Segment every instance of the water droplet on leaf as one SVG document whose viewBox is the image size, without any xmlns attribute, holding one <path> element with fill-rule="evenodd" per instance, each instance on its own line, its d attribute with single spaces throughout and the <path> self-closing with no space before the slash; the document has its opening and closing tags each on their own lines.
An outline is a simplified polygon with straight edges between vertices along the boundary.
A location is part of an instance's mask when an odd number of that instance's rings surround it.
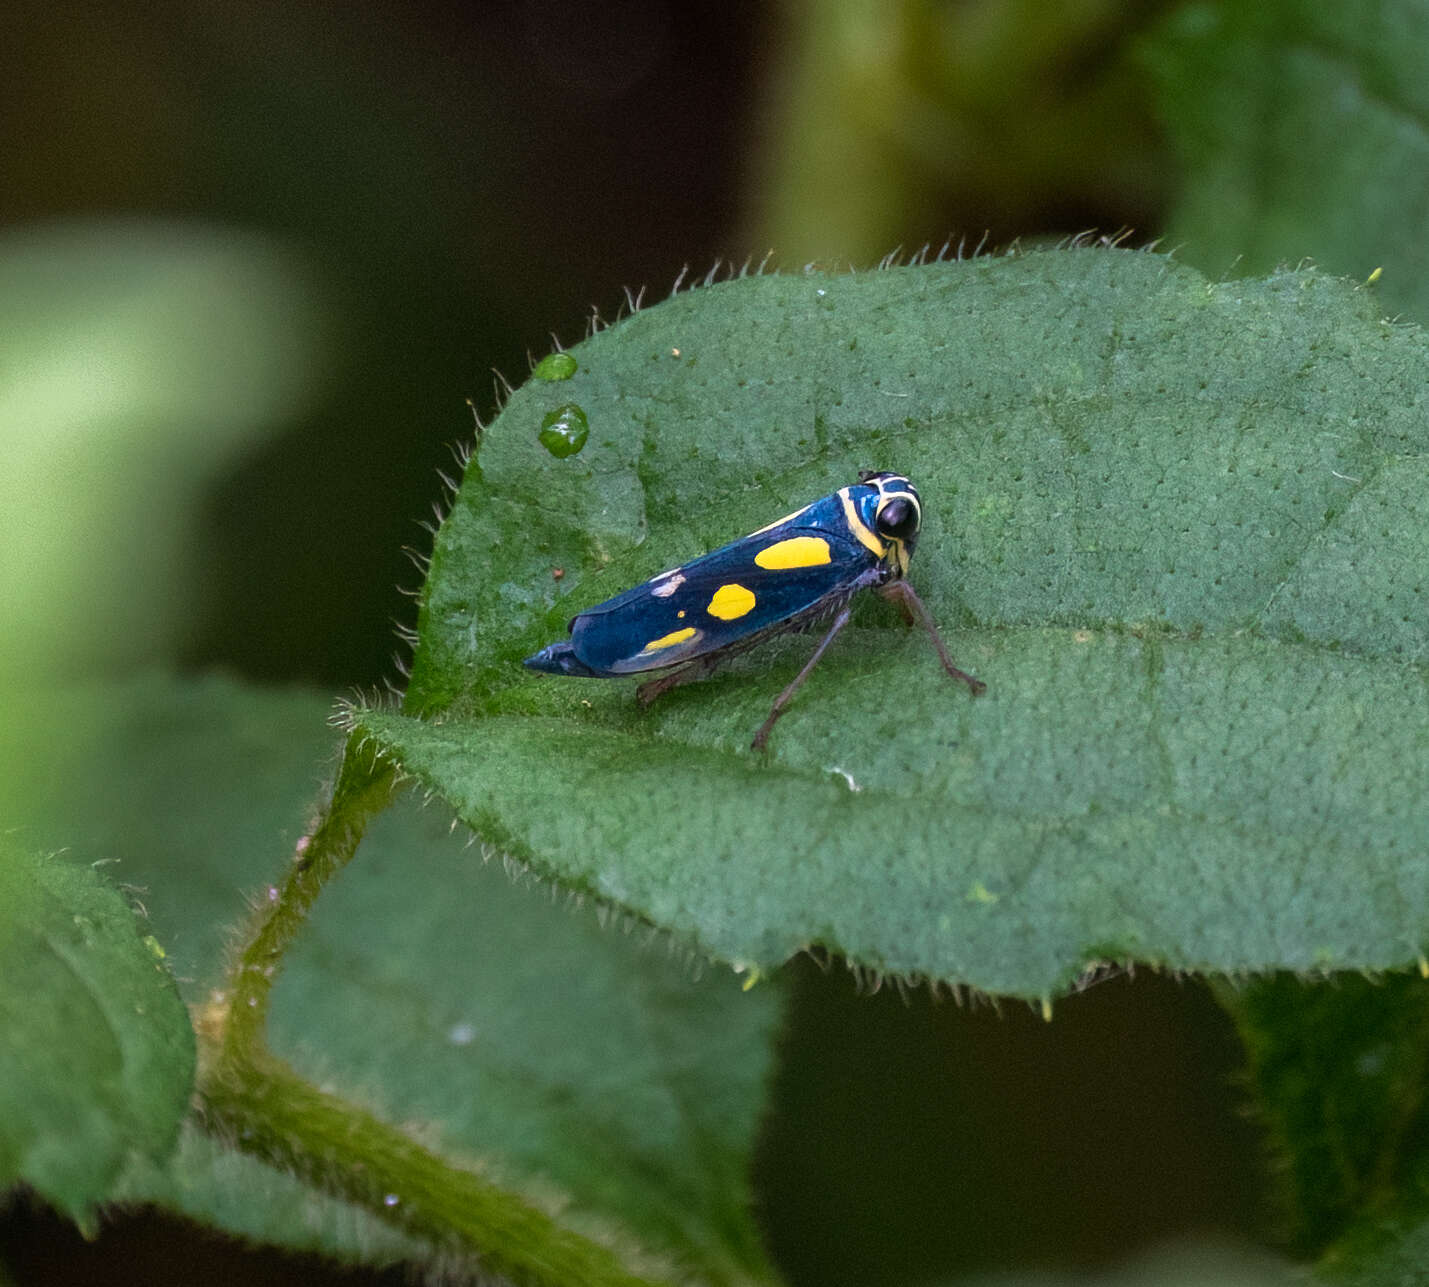
<svg viewBox="0 0 1429 1287">
<path fill-rule="evenodd" d="M 568 353 L 560 352 L 546 355 L 535 366 L 532 373 L 535 378 L 547 381 L 562 381 L 570 378 L 576 373 L 578 366 L 577 360 Z"/>
<path fill-rule="evenodd" d="M 565 458 L 581 452 L 589 436 L 589 424 L 585 413 L 581 407 L 575 404 L 565 404 L 543 417 L 541 429 L 538 436 L 541 443 L 554 457 Z"/>
</svg>

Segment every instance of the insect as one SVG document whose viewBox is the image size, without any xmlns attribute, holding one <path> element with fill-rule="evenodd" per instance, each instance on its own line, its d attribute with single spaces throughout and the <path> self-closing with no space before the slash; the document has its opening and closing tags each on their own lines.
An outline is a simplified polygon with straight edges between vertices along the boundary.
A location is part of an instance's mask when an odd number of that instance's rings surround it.
<svg viewBox="0 0 1429 1287">
<path fill-rule="evenodd" d="M 977 695 L 986 685 L 955 665 L 926 606 L 905 579 L 921 526 L 921 501 L 912 483 L 902 474 L 866 471 L 850 484 L 753 533 L 651 579 L 577 615 L 569 622 L 570 639 L 546 646 L 522 664 L 536 671 L 584 677 L 615 677 L 680 667 L 640 685 L 636 695 L 643 707 L 668 690 L 707 675 L 719 662 L 779 633 L 830 621 L 828 630 L 802 669 L 779 695 L 751 745 L 762 751 L 775 723 L 850 617 L 849 601 L 860 589 L 871 588 L 899 606 L 906 621 L 924 625 L 947 673 Z"/>
</svg>

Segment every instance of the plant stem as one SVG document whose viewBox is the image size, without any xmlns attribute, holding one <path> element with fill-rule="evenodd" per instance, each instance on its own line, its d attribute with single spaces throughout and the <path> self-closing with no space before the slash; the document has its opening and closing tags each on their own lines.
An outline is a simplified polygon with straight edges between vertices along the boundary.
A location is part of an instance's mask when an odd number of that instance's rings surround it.
<svg viewBox="0 0 1429 1287">
<path fill-rule="evenodd" d="M 324 886 L 353 857 L 370 821 L 392 802 L 400 788 L 395 767 L 350 737 L 330 802 L 280 888 L 268 887 L 268 904 L 233 970 L 227 992 L 227 1013 L 222 1030 L 219 1057 L 223 1062 L 247 1062 L 254 1053 L 265 1051 L 266 1027 L 272 988 L 281 967 L 283 955 L 299 932 Z"/>
<path fill-rule="evenodd" d="M 202 1112 L 206 1127 L 248 1151 L 395 1223 L 443 1251 L 478 1259 L 482 1269 L 524 1287 L 565 1287 L 577 1283 L 600 1287 L 650 1287 L 670 1280 L 668 1271 L 648 1278 L 631 1273 L 613 1251 L 557 1224 L 551 1217 L 510 1192 L 468 1170 L 460 1169 L 370 1113 L 312 1086 L 280 1060 L 265 1051 L 243 1065 L 223 1064 L 204 1087 Z"/>
<path fill-rule="evenodd" d="M 204 1126 L 245 1150 L 399 1224 L 442 1249 L 479 1257 L 483 1268 L 524 1287 L 558 1287 L 577 1282 L 598 1287 L 643 1287 L 669 1277 L 643 1278 L 632 1274 L 612 1250 L 565 1228 L 519 1196 L 449 1162 L 370 1113 L 314 1087 L 266 1048 L 266 1026 L 272 989 L 286 953 L 327 881 L 351 859 L 370 821 L 393 801 L 401 786 L 396 768 L 354 736 L 349 739 L 330 803 L 281 887 L 269 887 L 267 905 L 232 971 L 221 1009 L 198 1022 L 203 1049 L 199 1096 Z"/>
</svg>

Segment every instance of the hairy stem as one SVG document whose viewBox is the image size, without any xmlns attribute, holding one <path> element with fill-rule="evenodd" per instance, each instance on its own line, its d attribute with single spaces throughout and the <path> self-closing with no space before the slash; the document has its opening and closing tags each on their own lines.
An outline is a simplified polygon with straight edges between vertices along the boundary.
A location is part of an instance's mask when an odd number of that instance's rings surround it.
<svg viewBox="0 0 1429 1287">
<path fill-rule="evenodd" d="M 219 1057 L 223 1062 L 246 1062 L 263 1050 L 272 988 L 280 971 L 283 955 L 301 929 L 324 886 L 353 857 L 370 821 L 391 803 L 400 789 L 394 767 L 352 739 L 348 742 L 331 800 L 313 833 L 306 840 L 281 887 L 269 887 L 267 907 L 246 943 L 230 977 Z"/>
<path fill-rule="evenodd" d="M 222 1065 L 203 1087 L 202 1110 L 205 1126 L 243 1148 L 341 1197 L 366 1207 L 447 1253 L 472 1257 L 486 1270 L 523 1287 L 567 1287 L 575 1282 L 600 1287 L 650 1287 L 669 1278 L 660 1272 L 650 1279 L 631 1273 L 613 1251 L 558 1225 L 551 1217 L 510 1192 L 468 1170 L 462 1170 L 368 1112 L 312 1086 L 280 1060 L 264 1052 L 244 1063 Z"/>
<path fill-rule="evenodd" d="M 443 1250 L 477 1257 L 484 1268 L 525 1287 L 549 1287 L 577 1282 L 603 1287 L 638 1287 L 658 1280 L 634 1276 L 612 1250 L 570 1231 L 514 1193 L 455 1165 L 366 1111 L 317 1089 L 266 1048 L 266 1026 L 272 989 L 285 955 L 326 883 L 351 859 L 370 821 L 394 800 L 401 787 L 395 767 L 353 737 L 348 744 L 330 803 L 280 887 L 269 887 L 265 908 L 238 959 L 219 1003 L 198 1022 L 203 1048 L 199 1111 L 206 1127 L 244 1149 L 399 1224 Z"/>
</svg>

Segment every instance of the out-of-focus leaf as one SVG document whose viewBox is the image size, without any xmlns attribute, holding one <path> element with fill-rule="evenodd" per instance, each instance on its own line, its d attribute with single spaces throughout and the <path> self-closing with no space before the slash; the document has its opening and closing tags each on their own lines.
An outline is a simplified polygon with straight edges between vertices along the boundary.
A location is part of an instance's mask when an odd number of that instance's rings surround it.
<svg viewBox="0 0 1429 1287">
<path fill-rule="evenodd" d="M 191 225 L 115 221 L 12 232 L 0 240 L 0 299 L 5 300 L 5 325 L 0 337 L 0 585 L 0 681 L 109 668 L 166 658 L 193 623 L 190 515 L 208 477 L 282 424 L 310 397 L 319 365 L 311 291 L 294 256 L 252 235 Z"/>
<path fill-rule="evenodd" d="M 1415 1287 L 1424 1280 L 1424 1268 L 1429 1262 L 1429 1221 L 1420 1220 L 1414 1223 L 1386 1219 L 1375 1223 L 1379 1227 L 1366 1227 L 1350 1238 L 1344 1246 L 1334 1249 L 1318 1267 L 1320 1279 L 1337 1287 Z"/>
<path fill-rule="evenodd" d="M 989 227 L 992 242 L 1037 229 L 1050 211 L 1142 208 L 1154 200 L 1167 176 L 1142 80 L 1118 51 L 1143 18 L 1145 7 L 1084 0 L 1050 6 L 1038 0 L 1003 0 L 974 8 L 915 0 L 807 0 L 783 6 L 772 72 L 763 78 L 769 98 L 754 164 L 756 225 L 749 244 L 772 247 L 781 263 L 874 263 L 901 244 L 910 251 L 924 238 L 937 245 L 953 229 L 972 232 L 969 246 Z"/>
<path fill-rule="evenodd" d="M 765 1270 L 749 1207 L 748 1163 L 764 1095 L 781 990 L 767 986 L 746 994 L 726 970 L 705 974 L 665 943 L 599 923 L 596 914 L 483 860 L 443 811 L 412 800 L 379 818 L 350 867 L 326 890 L 275 988 L 270 1034 L 274 1050 L 323 1087 L 382 1113 L 457 1166 L 474 1165 L 579 1227 L 726 1282 L 759 1277 Z M 203 1006 L 249 900 L 265 900 L 301 834 L 334 748 L 327 699 L 306 693 L 261 693 L 221 680 L 185 683 L 156 679 L 16 702 L 31 718 L 43 707 L 59 740 L 82 728 L 77 745 L 31 747 L 30 764 L 63 764 L 12 782 L 0 810 L 48 843 L 79 836 L 137 888 L 194 1004 Z M 171 1164 L 135 1166 L 119 1196 L 159 1204 L 248 1237 L 355 1261 L 431 1260 L 437 1254 L 363 1211 L 191 1133 Z"/>
<path fill-rule="evenodd" d="M 195 1045 L 186 1014 L 162 962 L 163 950 L 157 938 L 144 935 L 121 895 L 87 866 L 30 853 L 0 834 L 0 1192 L 22 1180 L 86 1225 L 92 1224 L 93 1207 L 111 1197 L 115 1178 L 132 1155 L 160 1164 L 170 1153 L 193 1086 Z"/>
<path fill-rule="evenodd" d="M 235 1237 L 373 1267 L 431 1261 L 438 1251 L 360 1207 L 329 1195 L 293 1175 L 203 1133 L 192 1121 L 185 1124 L 173 1155 L 163 1164 L 138 1160 L 128 1167 L 117 1183 L 111 1198 L 123 1206 L 151 1206 L 174 1212 Z"/>
<path fill-rule="evenodd" d="M 1385 311 L 1403 311 L 1422 322 L 1429 318 L 1429 22 L 1422 0 L 1372 0 L 1327 4 L 1304 0 L 1243 4 L 1218 2 L 1182 4 L 1142 50 L 1159 92 L 1162 119 L 1181 155 L 1181 190 L 1164 235 L 1182 257 L 1212 273 L 1259 273 L 1312 256 L 1324 268 L 1362 279 L 1379 267 Z"/>
<path fill-rule="evenodd" d="M 1423 1249 L 1429 1242 L 1429 1113 L 1421 1090 L 1429 1051 L 1429 984 L 1417 971 L 1375 980 L 1349 975 L 1311 988 L 1288 976 L 1264 980 L 1236 990 L 1223 985 L 1220 998 L 1236 1020 L 1248 1052 L 1249 1080 L 1275 1149 L 1295 1246 L 1305 1256 L 1326 1252 L 1322 1266 L 1335 1281 L 1372 1284 L 1412 1281 L 1398 1276 L 1410 1264 L 1424 1265 Z"/>
<path fill-rule="evenodd" d="M 106 861 L 105 873 L 132 890 L 148 915 L 187 1003 L 200 1005 L 221 979 L 235 931 L 247 920 L 250 907 L 262 901 L 310 822 L 326 777 L 336 766 L 339 741 L 327 723 L 330 701 L 308 690 L 263 691 L 216 679 L 186 684 L 157 674 L 130 681 L 0 694 L 7 717 L 0 728 L 0 820 L 32 848 L 70 849 Z"/>
</svg>

